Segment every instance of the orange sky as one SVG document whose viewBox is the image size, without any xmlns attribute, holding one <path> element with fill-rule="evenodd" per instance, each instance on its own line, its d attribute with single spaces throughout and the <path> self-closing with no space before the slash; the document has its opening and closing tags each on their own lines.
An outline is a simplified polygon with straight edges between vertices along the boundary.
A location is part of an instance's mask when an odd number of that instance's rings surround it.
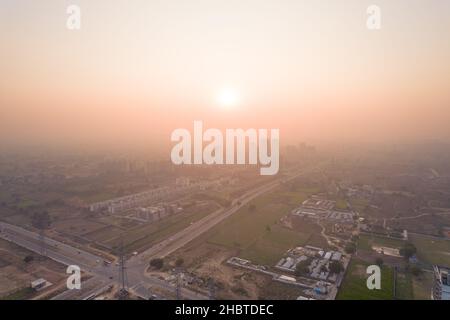
<svg viewBox="0 0 450 320">
<path fill-rule="evenodd" d="M 179 127 L 191 128 L 193 120 L 202 120 L 207 127 L 234 128 L 280 128 L 281 143 L 333 141 L 346 142 L 413 141 L 432 138 L 450 140 L 450 40 L 450 1 L 427 0 L 376 1 L 382 11 L 382 30 L 369 32 L 366 27 L 366 9 L 373 1 L 350 0 L 316 1 L 284 0 L 252 0 L 132 1 L 46 1 L 5 0 L 0 3 L 0 71 L 0 142 L 56 144 L 87 144 L 105 146 L 168 144 L 171 131 Z M 66 6 L 72 3 L 79 4 L 82 14 L 82 29 L 77 31 L 66 30 Z M 217 92 L 226 87 L 233 89 L 239 95 L 238 104 L 229 109 L 222 108 L 217 100 Z"/>
</svg>

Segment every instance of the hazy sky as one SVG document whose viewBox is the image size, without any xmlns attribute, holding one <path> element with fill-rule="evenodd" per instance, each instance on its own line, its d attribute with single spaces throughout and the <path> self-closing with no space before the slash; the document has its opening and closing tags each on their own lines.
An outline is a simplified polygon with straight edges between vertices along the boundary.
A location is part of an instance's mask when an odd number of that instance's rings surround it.
<svg viewBox="0 0 450 320">
<path fill-rule="evenodd" d="M 433 138 L 450 140 L 450 1 L 428 0 L 220 0 L 70 0 L 0 0 L 0 142 L 115 144 L 169 143 L 170 132 L 179 127 L 191 127 L 193 119 L 202 120 L 207 127 L 238 128 L 280 128 L 282 143 L 302 141 L 411 141 Z M 66 26 L 68 4 L 80 5 L 81 11 L 81 31 L 69 31 Z M 381 30 L 371 31 L 366 28 L 367 8 L 371 3 L 381 7 Z M 237 104 L 224 109 L 217 97 L 225 87 L 234 92 Z"/>
</svg>

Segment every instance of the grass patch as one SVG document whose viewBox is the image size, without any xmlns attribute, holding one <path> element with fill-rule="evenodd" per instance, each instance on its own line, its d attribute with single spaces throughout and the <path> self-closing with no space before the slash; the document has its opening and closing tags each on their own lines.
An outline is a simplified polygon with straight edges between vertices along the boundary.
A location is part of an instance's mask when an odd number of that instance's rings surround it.
<svg viewBox="0 0 450 320">
<path fill-rule="evenodd" d="M 35 292 L 32 288 L 28 287 L 25 287 L 21 289 L 9 294 L 5 296 L 0 298 L 0 300 L 26 300 L 32 297 Z"/>
<path fill-rule="evenodd" d="M 271 230 L 262 235 L 262 237 L 258 239 L 252 244 L 241 251 L 240 256 L 245 259 L 248 259 L 256 263 L 266 265 L 274 265 L 287 250 L 293 247 L 304 245 L 310 237 L 310 234 L 296 232 L 276 225 L 271 227 Z"/>
<path fill-rule="evenodd" d="M 87 192 L 78 195 L 79 198 L 88 203 L 92 203 L 104 201 L 114 198 L 118 195 L 114 193 L 98 192 L 100 193 L 91 192 Z"/>
<path fill-rule="evenodd" d="M 303 191 L 299 192 L 290 191 L 286 191 L 282 192 L 277 192 L 276 195 L 276 199 L 272 199 L 278 203 L 282 203 L 288 205 L 288 206 L 293 208 L 299 206 L 304 201 L 308 198 L 308 193 L 303 192 Z"/>
<path fill-rule="evenodd" d="M 347 201 L 344 199 L 338 199 L 336 202 L 335 207 L 336 209 L 343 210 L 347 210 L 348 208 Z"/>
<path fill-rule="evenodd" d="M 354 198 L 356 199 L 351 199 L 350 202 L 352 206 L 355 210 L 361 214 L 364 213 L 365 210 L 368 205 L 368 201 L 366 199 L 360 198 Z"/>
<path fill-rule="evenodd" d="M 433 285 L 433 273 L 429 272 L 425 272 L 418 277 L 412 277 L 412 284 L 414 299 L 417 300 L 430 300 L 431 298 L 431 292 Z"/>
<path fill-rule="evenodd" d="M 439 240 L 425 236 L 415 235 L 409 235 L 409 240 L 416 246 L 417 250 L 417 255 L 420 260 L 429 264 L 437 265 L 450 266 L 450 241 L 446 240 Z"/>
<path fill-rule="evenodd" d="M 26 209 L 33 206 L 38 205 L 38 202 L 35 201 L 31 199 L 23 199 L 17 204 L 17 208 L 22 209 Z"/>
<path fill-rule="evenodd" d="M 424 272 L 417 276 L 412 275 L 409 271 L 397 271 L 396 288 L 396 299 L 405 300 L 431 300 L 431 291 L 433 284 L 433 274 L 430 272 Z"/>
<path fill-rule="evenodd" d="M 193 222 L 197 221 L 211 213 L 211 210 L 202 209 L 204 210 L 196 210 L 191 213 L 181 214 L 169 217 L 157 222 L 144 225 L 133 230 L 128 231 L 123 239 L 125 246 L 125 252 L 129 253 L 135 251 L 147 248 L 154 244 L 158 241 L 167 237 L 187 227 Z M 113 248 L 114 248 L 120 244 L 120 237 L 117 237 L 105 243 Z"/>
<path fill-rule="evenodd" d="M 381 246 L 400 249 L 403 245 L 405 241 L 397 239 L 391 238 L 387 238 L 374 235 L 368 235 L 364 234 L 359 236 L 358 245 L 358 249 L 366 250 L 371 251 L 373 245 L 377 246 Z"/>
<path fill-rule="evenodd" d="M 214 192 L 206 192 L 202 193 L 199 193 L 192 196 L 192 199 L 205 200 L 209 200 L 214 201 L 220 205 L 224 207 L 229 207 L 231 203 L 231 201 L 225 195 Z"/>
<path fill-rule="evenodd" d="M 369 290 L 366 283 L 369 275 L 366 273 L 366 269 L 369 264 L 357 259 L 352 259 L 340 289 L 337 296 L 338 300 L 393 300 L 393 270 L 387 266 L 383 266 L 381 272 L 381 290 Z"/>
<path fill-rule="evenodd" d="M 412 277 L 411 273 L 407 272 L 398 271 L 397 273 L 396 284 L 396 299 L 405 300 L 411 300 L 414 298 L 412 281 Z"/>
<path fill-rule="evenodd" d="M 227 247 L 232 247 L 245 248 L 249 246 L 263 235 L 266 231 L 267 226 L 271 227 L 283 216 L 287 214 L 289 207 L 285 205 L 271 203 L 270 200 L 263 199 L 259 199 L 253 203 L 256 207 L 255 211 L 250 211 L 248 207 L 244 207 L 217 226 L 213 235 L 209 242 Z"/>
<path fill-rule="evenodd" d="M 213 244 L 235 249 L 237 248 L 241 250 L 241 256 L 260 264 L 272 265 L 290 248 L 300 245 L 304 245 L 311 237 L 312 231 L 304 232 L 298 232 L 283 227 L 277 224 L 282 217 L 290 213 L 292 209 L 300 205 L 310 194 L 305 193 L 305 190 L 297 191 L 288 191 L 280 189 L 270 194 L 264 195 L 257 198 L 212 229 L 208 234 L 208 242 Z"/>
</svg>

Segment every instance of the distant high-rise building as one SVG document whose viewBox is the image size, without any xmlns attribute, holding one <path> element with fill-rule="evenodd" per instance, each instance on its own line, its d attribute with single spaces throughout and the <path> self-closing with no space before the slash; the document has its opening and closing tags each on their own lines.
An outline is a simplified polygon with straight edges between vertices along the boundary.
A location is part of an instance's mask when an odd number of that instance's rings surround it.
<svg viewBox="0 0 450 320">
<path fill-rule="evenodd" d="M 450 268 L 442 267 L 438 266 L 434 266 L 434 283 L 433 287 L 432 296 L 433 300 L 450 300 Z"/>
</svg>

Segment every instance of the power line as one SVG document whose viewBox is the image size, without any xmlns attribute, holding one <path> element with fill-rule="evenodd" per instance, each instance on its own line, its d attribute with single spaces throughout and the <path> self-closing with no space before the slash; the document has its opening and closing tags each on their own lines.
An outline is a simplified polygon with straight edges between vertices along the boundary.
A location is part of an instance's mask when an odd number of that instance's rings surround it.
<svg viewBox="0 0 450 320">
<path fill-rule="evenodd" d="M 125 262 L 126 262 L 125 257 L 124 249 L 123 238 L 121 238 L 119 249 L 119 281 L 121 285 L 121 287 L 119 291 L 119 299 L 126 299 L 128 296 L 127 280 L 127 276 Z"/>
<path fill-rule="evenodd" d="M 180 300 L 182 299 L 181 292 L 181 286 L 180 275 L 180 271 L 178 268 L 176 271 L 176 289 L 175 287 L 176 295 L 176 300 Z"/>
<path fill-rule="evenodd" d="M 210 300 L 215 300 L 215 284 L 213 279 L 211 278 L 210 277 L 208 285 L 209 297 Z"/>
<path fill-rule="evenodd" d="M 42 256 L 46 256 L 47 254 L 45 238 L 45 230 L 43 227 L 39 229 L 39 241 L 40 253 Z"/>
</svg>

